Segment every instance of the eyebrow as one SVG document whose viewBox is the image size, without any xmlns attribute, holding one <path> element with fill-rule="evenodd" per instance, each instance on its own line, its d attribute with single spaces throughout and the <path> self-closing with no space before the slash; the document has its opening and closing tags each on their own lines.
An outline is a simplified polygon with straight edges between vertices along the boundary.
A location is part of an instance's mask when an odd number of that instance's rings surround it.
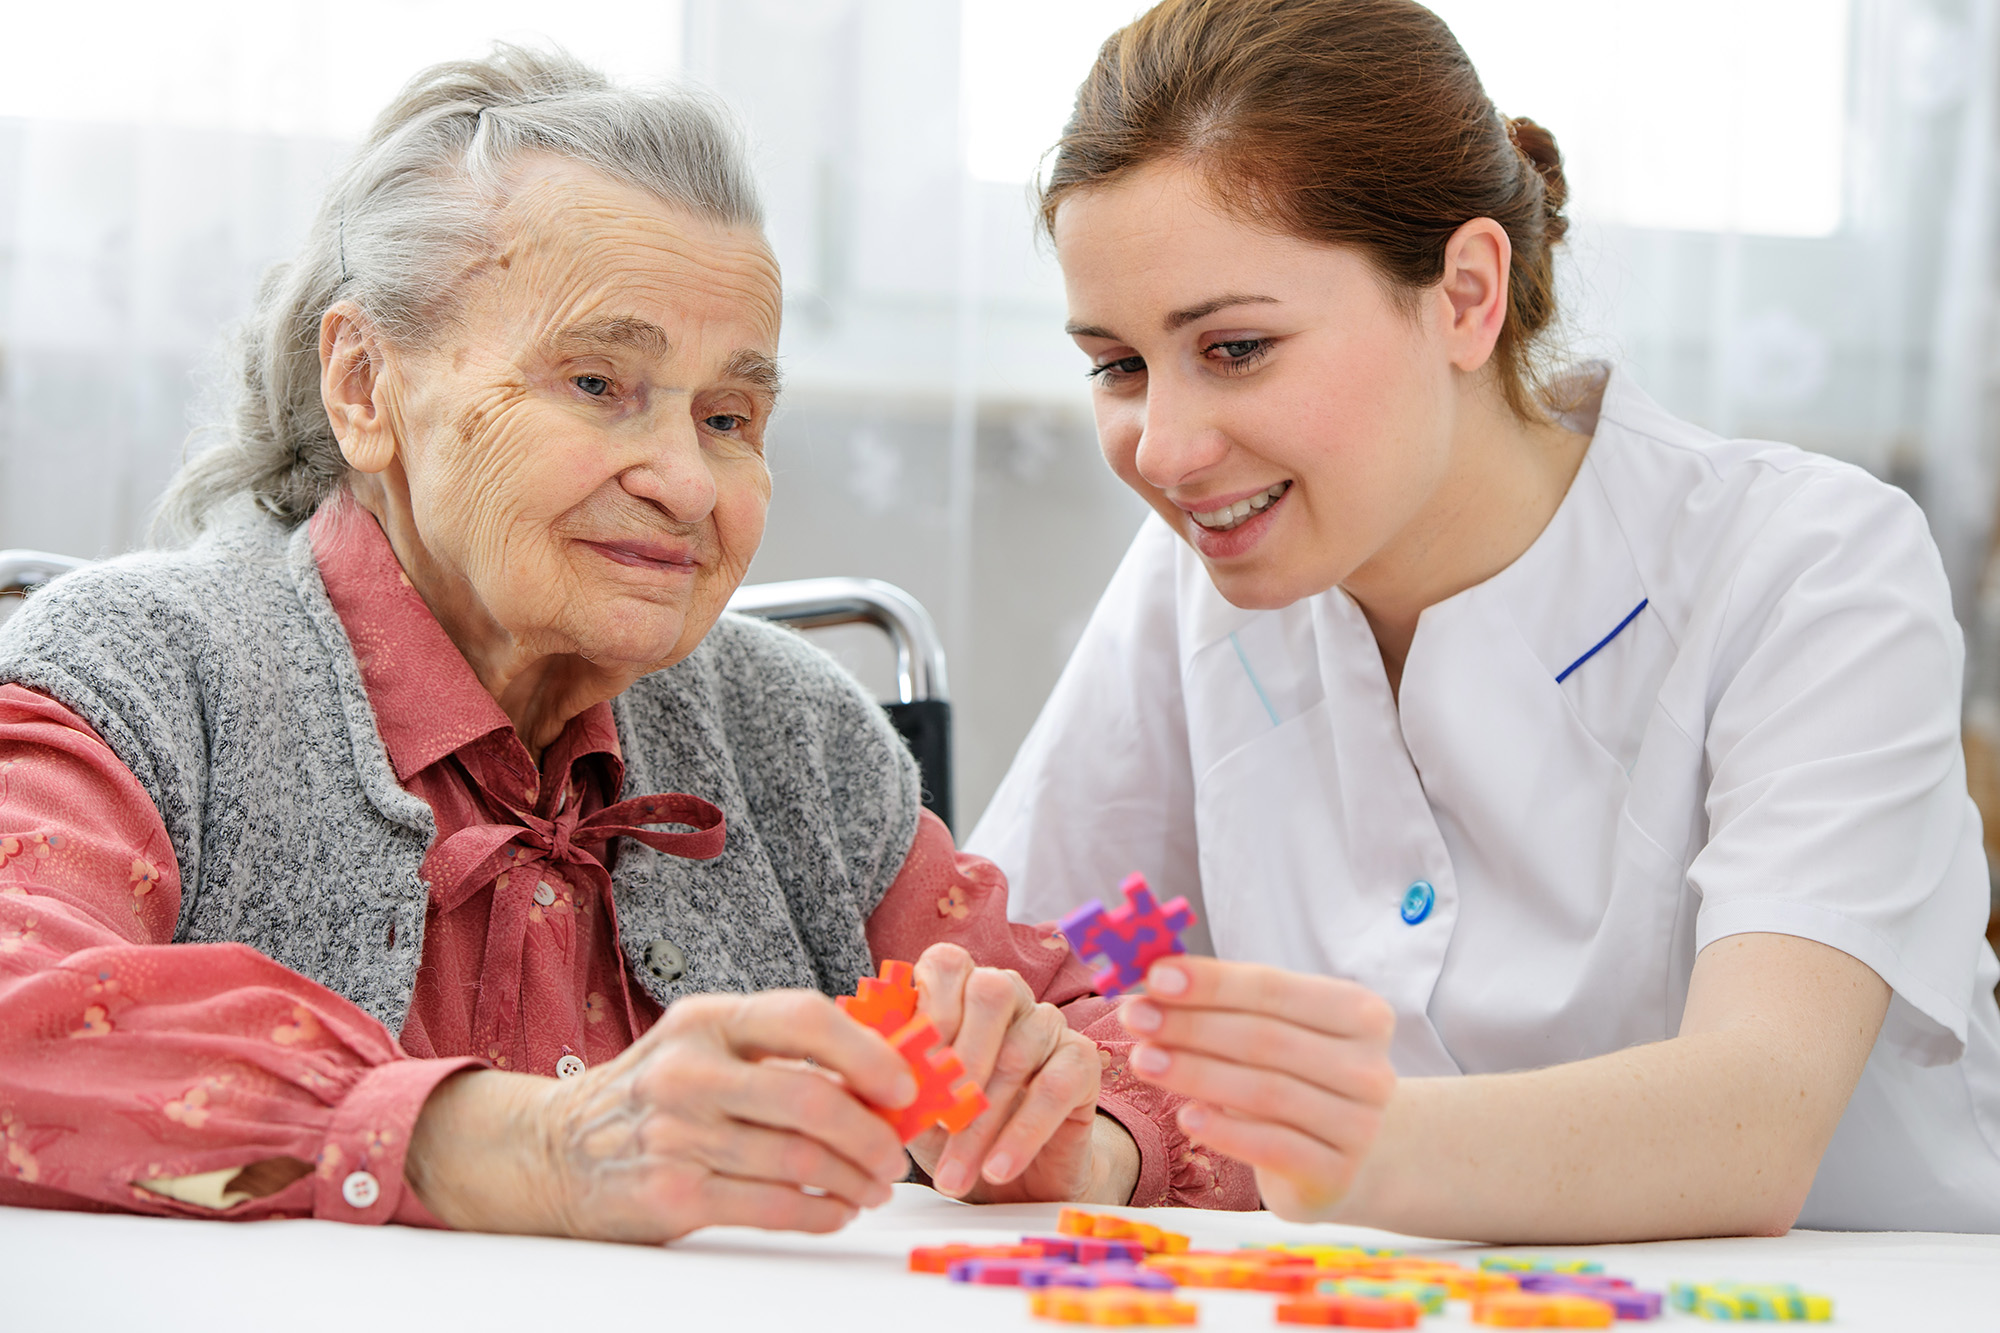
<svg viewBox="0 0 2000 1333">
<path fill-rule="evenodd" d="M 565 327 L 553 334 L 548 341 L 549 350 L 558 355 L 574 355 L 606 352 L 623 349 L 635 350 L 655 360 L 664 359 L 670 351 L 671 342 L 664 330 L 648 321 L 631 317 L 619 317 Z"/>
<path fill-rule="evenodd" d="M 1224 309 L 1239 305 L 1279 303 L 1279 298 L 1265 295 L 1249 294 L 1225 294 L 1170 313 L 1163 322 L 1164 331 L 1173 332 Z M 1116 335 L 1098 326 L 1071 323 L 1065 325 L 1065 331 L 1069 336 L 1115 339 Z"/>
<path fill-rule="evenodd" d="M 782 374 L 776 362 L 764 354 L 748 350 L 739 350 L 732 355 L 723 370 L 726 377 L 746 381 L 773 399 L 778 397 L 782 388 Z"/>
</svg>

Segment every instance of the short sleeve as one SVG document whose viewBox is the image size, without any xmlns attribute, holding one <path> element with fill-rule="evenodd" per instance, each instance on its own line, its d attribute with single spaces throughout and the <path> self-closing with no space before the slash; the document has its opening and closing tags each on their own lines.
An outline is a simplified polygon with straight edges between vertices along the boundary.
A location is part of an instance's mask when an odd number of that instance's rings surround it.
<svg viewBox="0 0 2000 1333">
<path fill-rule="evenodd" d="M 1200 902 L 1192 773 L 1180 668 L 1176 562 L 1180 541 L 1158 518 L 1148 517 L 1113 577 L 1042 711 L 965 848 L 998 864 L 1015 888 L 1009 915 L 1023 923 L 1049 920 L 1109 891 L 1133 871 L 1142 871 L 1162 899 L 1181 896 Z"/>
<path fill-rule="evenodd" d="M 1801 487 L 1767 519 L 1735 573 L 1713 675 L 1707 736 L 1709 838 L 1688 869 L 1689 881 L 1701 896 L 1695 946 L 1741 932 L 1773 932 L 1809 938 L 1846 952 L 1873 968 L 1895 992 L 1883 1039 L 1923 1064 L 1953 1061 L 1963 1052 L 1988 893 L 1978 814 L 1967 793 L 1959 726 L 1963 647 L 1942 565 L 1922 514 L 1904 494 L 1849 469 L 1828 470 Z"/>
</svg>

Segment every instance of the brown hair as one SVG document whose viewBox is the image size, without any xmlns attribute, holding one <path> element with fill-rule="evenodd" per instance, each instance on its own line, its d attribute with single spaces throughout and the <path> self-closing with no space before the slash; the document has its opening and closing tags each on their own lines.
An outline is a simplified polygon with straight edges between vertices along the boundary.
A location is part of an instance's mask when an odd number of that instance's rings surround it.
<svg viewBox="0 0 2000 1333">
<path fill-rule="evenodd" d="M 1492 357 L 1507 404 L 1525 421 L 1546 419 L 1531 353 L 1556 312 L 1552 249 L 1564 237 L 1566 185 L 1553 135 L 1528 119 L 1505 119 L 1496 112 L 1467 56 L 1443 21 L 1413 0 L 1164 0 L 1104 43 L 1054 153 L 1053 173 L 1038 195 L 1042 225 L 1049 233 L 1064 199 L 1151 162 L 1178 158 L 1207 175 L 1221 204 L 1253 220 L 1308 240 L 1359 247 L 1399 292 L 1408 293 L 1440 280 L 1447 240 L 1466 221 L 1487 216 L 1505 228 L 1513 248 L 1507 314 Z"/>
</svg>

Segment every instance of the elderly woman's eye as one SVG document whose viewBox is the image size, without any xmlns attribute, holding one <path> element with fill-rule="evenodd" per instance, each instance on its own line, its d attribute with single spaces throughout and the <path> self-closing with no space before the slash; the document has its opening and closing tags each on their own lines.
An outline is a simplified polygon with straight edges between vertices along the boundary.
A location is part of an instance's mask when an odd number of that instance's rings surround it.
<svg viewBox="0 0 2000 1333">
<path fill-rule="evenodd" d="M 745 424 L 745 418 L 734 414 L 715 414 L 704 419 L 704 423 L 709 429 L 722 433 L 726 433 L 738 430 Z"/>
<path fill-rule="evenodd" d="M 611 387 L 610 381 L 603 377 L 591 375 L 575 376 L 572 382 L 582 391 L 592 396 L 602 396 L 608 393 Z"/>
</svg>

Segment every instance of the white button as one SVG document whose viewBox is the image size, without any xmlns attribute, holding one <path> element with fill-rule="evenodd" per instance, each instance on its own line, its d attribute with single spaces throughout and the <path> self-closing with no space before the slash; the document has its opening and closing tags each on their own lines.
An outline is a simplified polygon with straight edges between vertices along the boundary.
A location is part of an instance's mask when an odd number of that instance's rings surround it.
<svg viewBox="0 0 2000 1333">
<path fill-rule="evenodd" d="M 545 880 L 537 884 L 533 894 L 534 902 L 543 907 L 548 907 L 555 901 L 556 895 L 554 890 Z"/>
<path fill-rule="evenodd" d="M 556 1073 L 559 1078 L 567 1079 L 575 1077 L 585 1072 L 586 1066 L 584 1061 L 574 1053 L 564 1055 L 556 1064 Z"/>
<path fill-rule="evenodd" d="M 364 1210 L 376 1203 L 380 1194 L 380 1187 L 376 1178 L 368 1171 L 355 1171 L 346 1177 L 342 1185 L 342 1195 L 347 1204 L 358 1210 Z"/>
</svg>

